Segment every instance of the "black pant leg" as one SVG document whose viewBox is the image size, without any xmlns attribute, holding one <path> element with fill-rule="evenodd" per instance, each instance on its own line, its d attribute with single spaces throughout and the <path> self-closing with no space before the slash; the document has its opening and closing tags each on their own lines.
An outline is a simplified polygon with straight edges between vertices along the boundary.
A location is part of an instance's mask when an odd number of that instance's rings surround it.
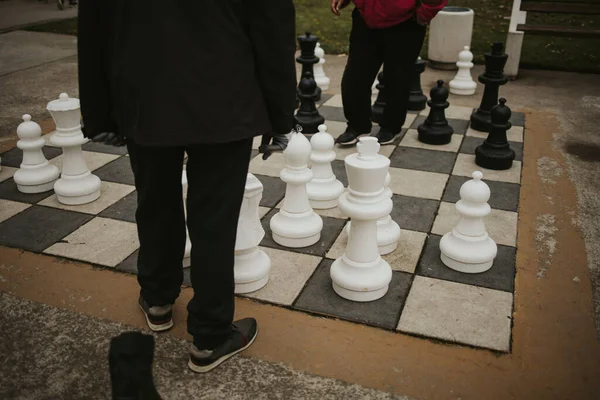
<svg viewBox="0 0 600 400">
<path fill-rule="evenodd" d="M 393 27 L 383 30 L 384 56 L 384 72 L 386 92 L 386 105 L 380 126 L 395 133 L 399 133 L 406 120 L 408 102 L 410 95 L 410 83 L 413 69 L 422 47 L 425 35 L 426 28 L 418 24 L 413 20 L 409 20 Z"/>
<path fill-rule="evenodd" d="M 183 163 L 184 149 L 180 147 L 151 147 L 138 145 L 130 141 L 128 147 L 131 166 L 134 174 L 138 199 L 137 204 L 136 219 L 140 246 L 138 256 L 138 279 L 142 296 L 150 306 L 170 304 L 174 303 L 180 292 L 183 279 L 183 270 L 182 259 L 184 254 L 186 234 L 181 182 Z"/>
<path fill-rule="evenodd" d="M 372 124 L 371 119 L 372 93 L 371 88 L 383 61 L 383 44 L 381 40 L 381 32 L 367 27 L 358 9 L 354 9 L 352 16 L 352 27 L 349 46 L 349 54 L 342 80 L 342 97 L 344 113 L 350 127 L 361 133 L 367 133 L 371 131 Z"/>
<path fill-rule="evenodd" d="M 192 244 L 191 265 L 191 279 L 194 295 L 188 305 L 188 331 L 194 338 L 194 344 L 201 349 L 210 349 L 219 345 L 231 331 L 234 313 L 234 253 L 238 220 L 244 193 L 251 152 L 252 138 L 238 142 L 216 145 L 190 146 L 187 150 L 188 154 L 187 173 L 188 179 L 187 218 L 188 228 Z"/>
</svg>

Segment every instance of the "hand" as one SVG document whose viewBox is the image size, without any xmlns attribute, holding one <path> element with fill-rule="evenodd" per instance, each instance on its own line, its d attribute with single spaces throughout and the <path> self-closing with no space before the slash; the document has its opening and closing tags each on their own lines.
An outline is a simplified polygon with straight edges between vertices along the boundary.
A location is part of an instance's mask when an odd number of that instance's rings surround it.
<svg viewBox="0 0 600 400">
<path fill-rule="evenodd" d="M 287 134 L 266 134 L 262 136 L 261 146 L 260 144 L 259 149 L 259 153 L 263 154 L 263 160 L 267 160 L 273 152 L 283 152 L 287 147 L 289 140 Z"/>
<path fill-rule="evenodd" d="M 93 142 L 100 143 L 113 146 L 118 147 L 124 146 L 126 143 L 125 138 L 113 132 L 103 132 L 93 137 L 92 140 Z"/>
<path fill-rule="evenodd" d="M 331 10 L 334 14 L 339 16 L 340 14 L 340 10 L 346 7 L 350 4 L 351 0 L 331 0 Z"/>
</svg>

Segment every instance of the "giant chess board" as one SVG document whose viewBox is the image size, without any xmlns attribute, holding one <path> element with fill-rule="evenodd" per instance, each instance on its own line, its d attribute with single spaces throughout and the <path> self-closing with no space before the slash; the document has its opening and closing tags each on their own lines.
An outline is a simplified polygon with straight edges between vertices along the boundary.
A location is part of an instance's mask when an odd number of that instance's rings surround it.
<svg viewBox="0 0 600 400">
<path fill-rule="evenodd" d="M 409 114 L 402 133 L 392 145 L 381 146 L 380 153 L 391 159 L 390 173 L 394 207 L 391 216 L 402 229 L 398 249 L 384 257 L 394 270 L 388 293 L 382 299 L 367 303 L 350 302 L 340 297 L 332 289 L 329 268 L 332 262 L 343 254 L 347 239 L 344 227 L 348 221 L 337 208 L 317 211 L 323 218 L 324 225 L 320 241 L 313 246 L 297 249 L 284 248 L 273 242 L 268 221 L 277 212 L 285 193 L 285 185 L 278 176 L 284 166 L 282 154 L 275 154 L 265 162 L 255 149 L 249 170 L 265 185 L 259 211 L 266 234 L 260 246 L 272 259 L 272 268 L 269 282 L 263 289 L 245 296 L 302 312 L 351 321 L 388 330 L 459 344 L 506 352 L 510 351 L 516 255 L 517 226 L 524 130 L 524 115 L 513 111 L 508 139 L 517 156 L 511 170 L 493 171 L 477 167 L 474 162 L 474 151 L 487 135 L 468 128 L 472 108 L 451 106 L 445 112 L 454 133 L 448 145 L 432 146 L 418 142 L 416 128 L 424 120 L 428 110 Z M 1 155 L 2 167 L 0 174 L 0 245 L 81 261 L 135 274 L 138 243 L 135 222 L 136 193 L 126 150 L 87 142 L 83 147 L 88 166 L 102 181 L 102 196 L 94 202 L 80 206 L 66 206 L 58 202 L 53 191 L 40 194 L 24 194 L 18 191 L 12 176 L 21 163 L 22 153 L 17 147 Z M 480 170 L 491 190 L 490 204 L 492 211 L 486 220 L 488 232 L 498 245 L 498 254 L 491 269 L 481 274 L 463 274 L 447 268 L 440 260 L 439 244 L 441 236 L 451 230 L 459 217 L 454 205 L 459 199 L 459 187 L 469 179 L 474 170 Z M 325 118 L 329 133 L 336 137 L 344 131 L 345 125 L 340 96 L 324 93 L 318 107 Z M 337 158 L 333 163 L 333 169 L 339 180 L 347 186 L 343 157 L 356 151 L 353 146 L 346 148 L 335 147 Z M 60 167 L 62 157 L 61 150 L 48 144 L 43 151 L 51 163 Z M 189 271 L 186 267 L 185 283 L 189 285 Z M 258 149 L 258 137 L 253 148 Z"/>
</svg>

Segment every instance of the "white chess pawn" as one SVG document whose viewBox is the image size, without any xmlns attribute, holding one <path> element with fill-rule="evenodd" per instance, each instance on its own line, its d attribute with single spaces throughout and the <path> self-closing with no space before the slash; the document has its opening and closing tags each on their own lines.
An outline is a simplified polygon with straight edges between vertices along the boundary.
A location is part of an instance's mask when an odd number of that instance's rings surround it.
<svg viewBox="0 0 600 400">
<path fill-rule="evenodd" d="M 401 235 L 401 230 L 398 224 L 392 220 L 391 215 L 389 214 L 377 220 L 377 241 L 380 255 L 385 255 L 393 252 L 397 247 L 399 239 Z M 393 195 L 392 191 L 389 186 L 391 179 L 389 172 L 387 172 L 384 184 L 384 194 L 391 199 Z M 349 236 L 351 227 L 351 222 L 349 222 L 346 227 L 346 231 Z"/>
<path fill-rule="evenodd" d="M 473 55 L 469 49 L 469 46 L 464 46 L 464 50 L 459 53 L 458 57 L 458 61 L 456 64 L 458 67 L 458 71 L 454 79 L 449 82 L 450 92 L 451 93 L 459 95 L 474 95 L 477 86 L 476 82 L 472 79 L 471 72 Z"/>
<path fill-rule="evenodd" d="M 42 131 L 40 126 L 32 120 L 30 114 L 26 114 L 22 117 L 24 122 L 19 125 L 17 129 L 17 134 L 20 139 L 17 144 L 18 148 L 23 151 L 23 158 L 19 170 L 14 173 L 14 180 L 17 185 L 18 190 L 23 193 L 40 193 L 52 190 L 56 181 L 60 177 L 60 172 L 56 166 L 50 164 L 43 154 L 42 149 L 45 144 L 45 139 L 41 137 Z"/>
<path fill-rule="evenodd" d="M 373 301 L 382 297 L 387 293 L 392 277 L 392 271 L 390 265 L 380 257 L 377 241 L 377 220 L 389 214 L 393 208 L 392 201 L 384 192 L 384 183 L 389 169 L 390 161 L 387 157 L 379 154 L 380 145 L 375 137 L 361 137 L 357 145 L 358 153 L 352 154 L 346 157 L 345 162 L 349 185 L 348 190 L 339 198 L 339 207 L 342 212 L 350 217 L 352 222 L 346 250 L 343 256 L 334 261 L 330 270 L 333 288 L 337 294 L 346 299 L 361 302 Z"/>
<path fill-rule="evenodd" d="M 485 228 L 484 217 L 491 213 L 491 208 L 487 202 L 490 196 L 490 190 L 487 184 L 482 181 L 483 174 L 479 171 L 474 171 L 472 175 L 473 179 L 466 182 L 461 186 L 460 193 L 461 200 L 456 203 L 456 208 L 460 214 L 460 218 L 456 226 L 448 233 L 443 236 L 440 242 L 441 260 L 445 265 L 454 270 L 466 273 L 479 273 L 489 270 L 497 253 L 497 245 L 489 236 Z"/>
<path fill-rule="evenodd" d="M 50 140 L 53 145 L 63 149 L 61 178 L 54 183 L 54 190 L 60 203 L 71 205 L 79 205 L 89 203 L 98 199 L 101 193 L 101 182 L 99 178 L 91 173 L 83 156 L 82 145 L 90 141 L 83 136 L 80 119 L 80 103 L 79 99 L 69 97 L 66 93 L 61 93 L 59 99 L 48 102 L 47 109 L 51 114 L 56 124 L 56 131 L 52 136 Z"/>
<path fill-rule="evenodd" d="M 191 242 L 189 234 L 189 231 L 187 227 L 187 222 L 186 223 L 186 241 L 184 253 L 184 257 L 183 262 L 184 266 L 190 266 L 191 248 Z M 184 169 L 182 173 L 182 188 L 184 193 L 187 193 L 188 187 L 188 183 L 186 170 Z M 187 208 L 184 202 L 184 210 L 186 217 L 186 222 L 187 220 Z"/>
<path fill-rule="evenodd" d="M 261 224 L 259 213 L 259 203 L 262 197 L 263 187 L 262 183 L 252 174 L 248 172 L 246 183 L 244 197 L 241 208 L 238 224 L 235 248 L 234 276 L 235 282 L 235 293 L 248 293 L 256 291 L 263 287 L 267 284 L 271 267 L 271 261 L 267 254 L 258 247 L 264 236 L 265 232 Z"/>
<path fill-rule="evenodd" d="M 320 238 L 323 225 L 323 219 L 313 211 L 309 201 L 306 184 L 311 181 L 313 174 L 308 165 L 311 152 L 311 145 L 307 138 L 301 133 L 290 133 L 290 139 L 287 147 L 283 153 L 286 165 L 280 174 L 281 179 L 287 183 L 285 196 L 281 210 L 270 219 L 270 226 L 274 241 L 283 246 L 293 248 L 298 248 L 310 246 L 318 242 Z"/>
<path fill-rule="evenodd" d="M 336 154 L 333 148 L 335 143 L 333 137 L 328 133 L 325 124 L 318 127 L 319 132 L 312 136 L 310 141 L 312 148 L 310 159 L 312 166 L 313 177 L 311 181 L 307 183 L 307 191 L 311 206 L 315 209 L 328 209 L 336 207 L 340 196 L 344 190 L 344 186 L 336 177 L 332 169 L 331 162 L 335 160 Z"/>
<path fill-rule="evenodd" d="M 329 89 L 330 79 L 326 75 L 324 71 L 324 64 L 326 63 L 324 50 L 321 48 L 320 43 L 317 43 L 315 49 L 315 56 L 319 58 L 319 62 L 314 65 L 314 78 L 316 83 L 318 87 L 325 91 Z"/>
</svg>

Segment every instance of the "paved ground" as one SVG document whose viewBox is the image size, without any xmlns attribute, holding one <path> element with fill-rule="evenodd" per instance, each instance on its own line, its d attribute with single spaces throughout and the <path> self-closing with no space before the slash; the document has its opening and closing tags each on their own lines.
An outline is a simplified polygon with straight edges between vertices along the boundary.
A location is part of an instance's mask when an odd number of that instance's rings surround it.
<svg viewBox="0 0 600 400">
<path fill-rule="evenodd" d="M 0 32 L 29 25 L 56 20 L 71 18 L 77 16 L 77 8 L 66 6 L 64 10 L 59 10 L 57 6 L 56 0 L 41 1 L 39 0 L 2 0 L 0 3 Z"/>
</svg>

